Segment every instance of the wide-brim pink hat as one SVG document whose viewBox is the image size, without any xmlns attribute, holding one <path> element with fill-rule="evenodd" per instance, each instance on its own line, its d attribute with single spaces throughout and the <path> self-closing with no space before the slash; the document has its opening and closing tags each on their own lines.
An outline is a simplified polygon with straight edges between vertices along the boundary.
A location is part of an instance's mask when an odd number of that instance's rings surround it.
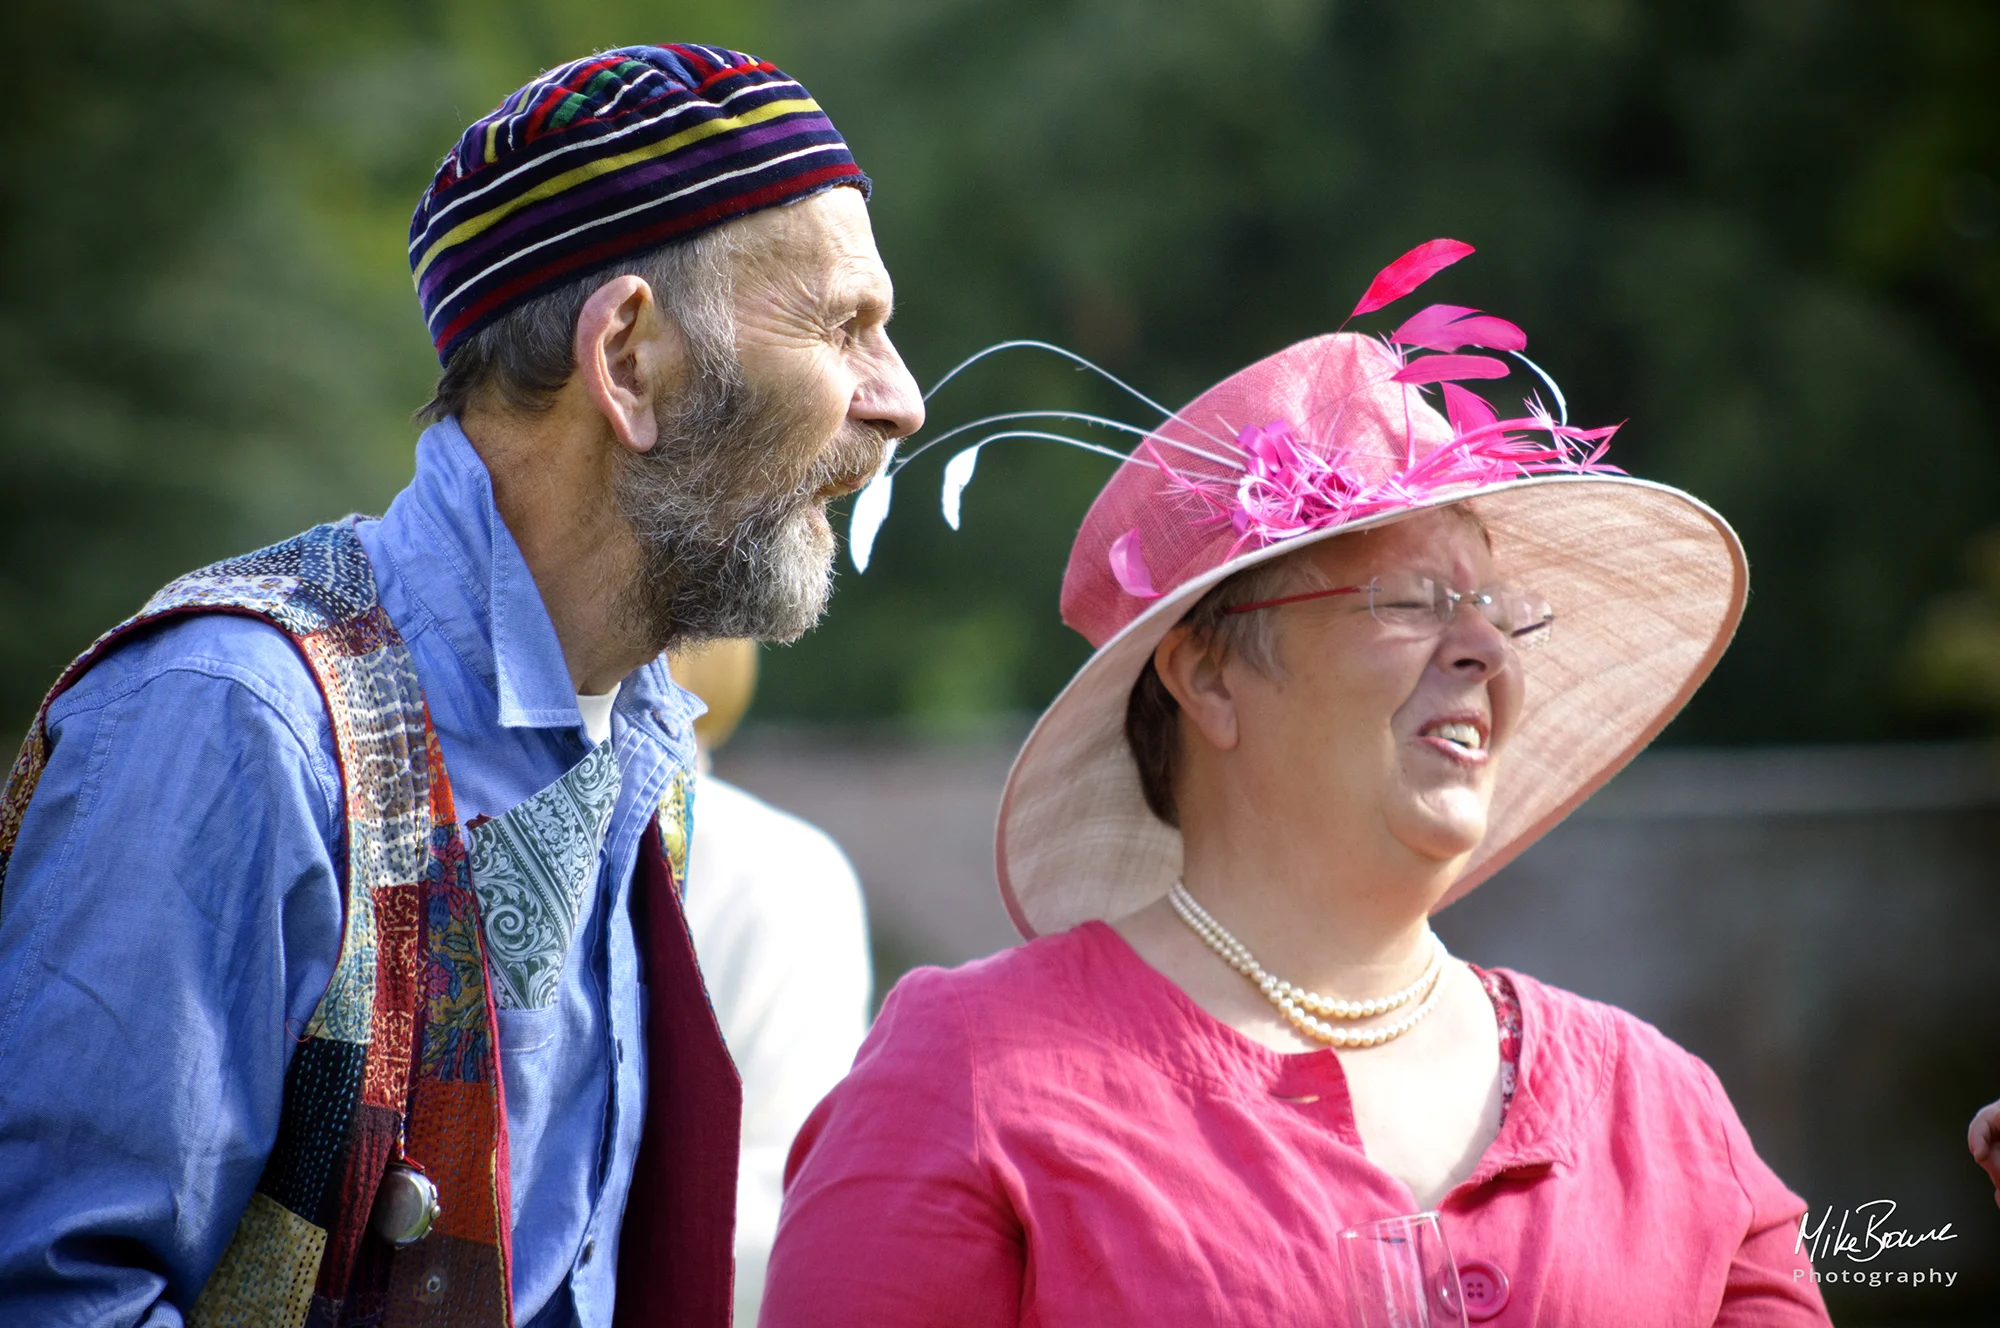
<svg viewBox="0 0 2000 1328">
<path fill-rule="evenodd" d="M 1234 573 L 1315 543 L 1472 499 L 1503 575 L 1546 596 L 1558 615 L 1546 646 L 1521 655 L 1525 708 L 1499 763 L 1486 834 L 1439 908 L 1479 885 L 1590 796 L 1658 734 L 1712 669 L 1733 634 L 1747 595 L 1747 565 L 1738 537 L 1718 514 L 1683 491 L 1619 473 L 1598 461 L 1609 430 L 1574 430 L 1533 400 L 1528 417 L 1506 421 L 1457 383 L 1506 373 L 1504 361 L 1449 353 L 1467 344 L 1518 351 L 1519 329 L 1453 306 L 1431 306 L 1384 341 L 1343 332 L 1300 342 L 1231 376 L 1176 413 L 1123 462 L 1088 512 L 1073 547 L 1062 591 L 1062 617 L 1097 649 L 1038 721 L 1012 766 L 997 819 L 996 861 L 1003 902 L 1027 938 L 1129 913 L 1163 896 L 1181 871 L 1181 836 L 1148 810 L 1124 729 L 1130 692 L 1161 639 L 1207 591 Z M 1442 382 L 1450 420 L 1424 401 L 1422 385 Z M 1447 353 L 1412 359 L 1412 345 Z"/>
</svg>

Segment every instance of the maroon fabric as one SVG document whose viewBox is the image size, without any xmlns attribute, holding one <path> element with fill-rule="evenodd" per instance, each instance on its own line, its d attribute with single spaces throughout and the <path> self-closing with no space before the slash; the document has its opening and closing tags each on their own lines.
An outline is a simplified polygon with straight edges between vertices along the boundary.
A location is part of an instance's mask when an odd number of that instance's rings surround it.
<svg viewBox="0 0 2000 1328">
<path fill-rule="evenodd" d="M 644 1132 L 622 1230 L 614 1324 L 622 1328 L 726 1328 L 731 1319 L 733 1295 L 733 1242 L 742 1106 L 741 1081 L 726 1048 L 701 976 L 677 889 L 663 854 L 658 822 L 652 824 L 640 848 L 634 896 L 635 923 L 644 955 L 649 996 L 647 1043 L 647 1100 Z"/>
<path fill-rule="evenodd" d="M 315 1296 L 339 1300 L 362 1290 L 380 1290 L 380 1286 L 356 1285 L 354 1273 L 378 1188 L 395 1151 L 404 1120 L 396 1109 L 362 1103 L 356 1106 L 335 1186 L 330 1189 L 315 1220 L 329 1233 L 315 1287 Z"/>
</svg>

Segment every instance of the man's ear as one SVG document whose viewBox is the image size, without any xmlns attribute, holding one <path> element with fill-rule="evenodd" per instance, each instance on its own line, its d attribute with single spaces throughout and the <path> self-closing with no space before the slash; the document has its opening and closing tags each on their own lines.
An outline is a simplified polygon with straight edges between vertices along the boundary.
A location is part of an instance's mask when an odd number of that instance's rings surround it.
<svg viewBox="0 0 2000 1328">
<path fill-rule="evenodd" d="M 1233 750 L 1239 739 L 1238 716 L 1224 667 L 1225 661 L 1212 640 L 1199 636 L 1184 622 L 1171 629 L 1156 648 L 1153 661 L 1161 681 L 1180 706 L 1183 716 L 1209 745 L 1219 750 Z"/>
<path fill-rule="evenodd" d="M 628 274 L 607 281 L 587 299 L 578 317 L 573 352 L 577 371 L 594 406 L 604 417 L 620 444 L 634 452 L 648 452 L 658 440 L 656 407 L 661 396 L 680 383 L 688 362 L 687 346 L 675 321 L 665 316 L 645 279 Z"/>
</svg>

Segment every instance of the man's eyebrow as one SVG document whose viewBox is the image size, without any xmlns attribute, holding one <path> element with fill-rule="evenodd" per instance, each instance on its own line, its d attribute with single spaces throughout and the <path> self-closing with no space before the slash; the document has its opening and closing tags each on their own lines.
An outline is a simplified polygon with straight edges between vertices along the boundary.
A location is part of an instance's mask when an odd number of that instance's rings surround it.
<svg viewBox="0 0 2000 1328">
<path fill-rule="evenodd" d="M 852 269 L 837 276 L 830 291 L 829 307 L 839 310 L 851 310 L 857 314 L 875 314 L 885 323 L 894 315 L 893 287 L 880 271 L 863 267 L 858 270 Z"/>
<path fill-rule="evenodd" d="M 884 323 L 892 316 L 894 307 L 893 292 L 883 284 L 872 280 L 848 284 L 839 294 L 836 303 L 842 307 L 851 308 L 858 313 L 878 314 Z"/>
<path fill-rule="evenodd" d="M 894 313 L 893 298 L 875 291 L 856 291 L 843 294 L 831 300 L 823 307 L 822 317 L 828 327 L 840 327 L 857 320 L 885 327 L 890 323 Z"/>
</svg>

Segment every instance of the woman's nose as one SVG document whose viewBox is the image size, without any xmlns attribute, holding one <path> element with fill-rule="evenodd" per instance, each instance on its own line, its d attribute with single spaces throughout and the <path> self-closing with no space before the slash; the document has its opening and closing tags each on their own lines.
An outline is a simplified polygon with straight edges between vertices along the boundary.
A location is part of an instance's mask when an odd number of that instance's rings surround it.
<svg viewBox="0 0 2000 1328">
<path fill-rule="evenodd" d="M 1507 635 L 1475 608 L 1461 604 L 1447 625 L 1439 646 L 1438 661 L 1448 672 L 1484 677 L 1499 673 L 1513 659 L 1514 651 Z"/>
</svg>

